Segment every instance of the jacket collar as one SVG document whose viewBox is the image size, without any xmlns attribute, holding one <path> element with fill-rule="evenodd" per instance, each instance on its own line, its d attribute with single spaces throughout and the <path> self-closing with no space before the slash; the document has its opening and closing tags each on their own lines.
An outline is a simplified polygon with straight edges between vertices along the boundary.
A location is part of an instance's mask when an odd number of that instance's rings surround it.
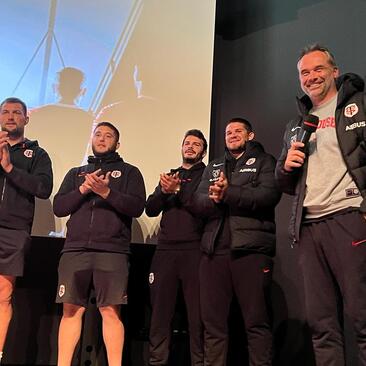
<svg viewBox="0 0 366 366">
<path fill-rule="evenodd" d="M 116 162 L 120 161 L 123 162 L 123 160 L 119 155 L 117 152 L 112 152 L 99 156 L 89 156 L 88 159 L 88 163 L 93 164 L 102 164 Z"/>
</svg>

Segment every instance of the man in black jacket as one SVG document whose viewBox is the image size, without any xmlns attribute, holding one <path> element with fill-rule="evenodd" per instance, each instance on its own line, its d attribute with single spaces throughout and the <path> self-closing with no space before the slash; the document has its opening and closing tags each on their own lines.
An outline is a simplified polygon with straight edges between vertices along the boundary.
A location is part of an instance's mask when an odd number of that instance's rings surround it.
<svg viewBox="0 0 366 366">
<path fill-rule="evenodd" d="M 207 142 L 201 131 L 193 129 L 186 132 L 182 145 L 182 164 L 179 168 L 171 170 L 168 174 L 164 173 L 160 175 L 160 181 L 153 194 L 149 196 L 146 205 L 146 212 L 148 216 L 154 217 L 162 213 L 157 247 L 154 256 L 149 277 L 152 309 L 152 314 L 150 330 L 150 365 L 156 366 L 168 365 L 169 350 L 171 335 L 171 324 L 174 313 L 178 288 L 181 283 L 187 310 L 190 338 L 191 366 L 203 366 L 203 340 L 199 300 L 199 284 L 198 277 L 200 254 L 199 244 L 201 239 L 203 222 L 190 211 L 191 199 L 200 181 L 205 165 L 202 161 L 207 152 Z"/>
<path fill-rule="evenodd" d="M 276 168 L 276 177 L 282 190 L 295 196 L 290 227 L 290 232 L 294 243 L 299 242 L 300 265 L 303 273 L 307 316 L 312 333 L 312 339 L 317 365 L 343 366 L 345 362 L 343 332 L 342 325 L 339 319 L 343 318 L 343 313 L 339 313 L 339 309 L 343 309 L 353 324 L 359 349 L 359 365 L 366 365 L 366 225 L 365 221 L 366 205 L 365 197 L 366 193 L 366 123 L 364 83 L 360 77 L 354 74 L 339 75 L 339 71 L 333 56 L 328 49 L 317 44 L 304 48 L 297 64 L 301 87 L 306 95 L 298 100 L 299 116 L 288 124 L 284 138 L 284 146 Z M 304 116 L 310 113 L 319 117 L 318 129 L 313 133 L 307 146 L 297 140 Z"/>
<path fill-rule="evenodd" d="M 24 129 L 28 122 L 27 108 L 24 102 L 17 98 L 8 98 L 0 104 L 0 122 L 1 126 L 0 139 L 0 362 L 8 328 L 12 315 L 11 299 L 16 277 L 23 275 L 24 261 L 24 256 L 30 241 L 29 234 L 33 223 L 35 197 L 46 199 L 50 196 L 52 189 L 52 170 L 50 158 L 46 152 L 38 146 L 38 142 L 29 140 L 24 137 Z"/>
<path fill-rule="evenodd" d="M 205 366 L 225 366 L 227 361 L 228 329 L 227 319 L 233 294 L 237 296 L 244 320 L 248 342 L 250 366 L 270 366 L 272 358 L 272 339 L 269 300 L 269 293 L 272 275 L 272 258 L 275 253 L 275 231 L 274 210 L 281 196 L 276 187 L 274 176 L 275 160 L 271 155 L 267 154 L 259 143 L 254 141 L 254 134 L 251 124 L 243 118 L 233 118 L 227 124 L 225 134 L 226 152 L 224 156 L 211 162 L 204 171 L 201 182 L 195 195 L 195 208 L 207 220 L 201 242 L 201 246 L 204 253 L 200 267 L 200 281 L 201 311 L 204 327 L 204 340 Z"/>
<path fill-rule="evenodd" d="M 140 216 L 143 211 L 146 197 L 143 177 L 137 168 L 123 161 L 116 151 L 119 146 L 119 132 L 110 122 L 100 122 L 93 132 L 92 145 L 94 156 L 89 157 L 87 165 L 71 169 L 67 174 L 54 200 L 54 213 L 60 217 L 71 215 L 67 225 L 67 235 L 59 266 L 59 282 L 56 302 L 63 302 L 63 316 L 60 323 L 59 334 L 58 366 L 71 365 L 73 353 L 81 332 L 82 317 L 88 302 L 90 285 L 93 285 L 96 293 L 96 302 L 102 317 L 103 337 L 106 347 L 109 366 L 121 366 L 124 338 L 124 329 L 120 316 L 120 306 L 127 303 L 128 256 L 131 237 L 131 228 L 132 218 Z"/>
</svg>

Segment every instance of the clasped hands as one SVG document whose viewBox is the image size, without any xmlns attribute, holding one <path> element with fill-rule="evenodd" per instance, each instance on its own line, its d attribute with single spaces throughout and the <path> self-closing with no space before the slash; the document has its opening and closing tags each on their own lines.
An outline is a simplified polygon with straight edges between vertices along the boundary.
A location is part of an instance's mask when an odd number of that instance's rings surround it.
<svg viewBox="0 0 366 366">
<path fill-rule="evenodd" d="M 111 172 L 108 172 L 103 175 L 100 168 L 92 173 L 86 174 L 84 183 L 79 187 L 79 191 L 84 195 L 90 192 L 93 192 L 98 195 L 105 199 L 107 198 L 110 192 L 109 184 L 110 180 L 110 176 Z"/>
<path fill-rule="evenodd" d="M 222 201 L 225 195 L 226 191 L 228 187 L 228 181 L 224 173 L 225 172 L 220 172 L 219 178 L 213 184 L 209 186 L 209 198 L 210 198 L 216 203 L 218 203 Z"/>
<path fill-rule="evenodd" d="M 12 170 L 13 166 L 10 159 L 10 155 L 8 145 L 9 140 L 8 133 L 9 132 L 4 131 L 0 131 L 0 164 L 4 171 L 8 173 Z"/>
<path fill-rule="evenodd" d="M 160 176 L 160 181 L 161 191 L 165 194 L 175 194 L 179 192 L 181 184 L 181 180 L 179 177 L 179 173 L 177 172 L 173 174 L 161 173 Z"/>
</svg>

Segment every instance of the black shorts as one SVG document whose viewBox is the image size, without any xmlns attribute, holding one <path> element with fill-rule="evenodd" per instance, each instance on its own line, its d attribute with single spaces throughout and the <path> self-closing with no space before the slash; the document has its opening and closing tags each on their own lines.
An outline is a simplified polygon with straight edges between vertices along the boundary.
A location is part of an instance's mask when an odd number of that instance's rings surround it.
<svg viewBox="0 0 366 366">
<path fill-rule="evenodd" d="M 28 232 L 24 230 L 16 230 L 4 228 L 0 227 L 0 275 L 18 276 L 22 276 L 24 271 L 24 261 L 25 255 L 30 243 L 30 236 Z"/>
<path fill-rule="evenodd" d="M 89 251 L 64 252 L 60 260 L 58 272 L 59 273 L 58 288 L 56 298 L 56 303 L 67 303 L 87 307 L 91 288 L 94 287 L 96 298 L 96 303 L 98 307 L 123 304 L 127 304 L 127 290 L 128 274 L 129 270 L 128 265 L 128 254 Z"/>
</svg>

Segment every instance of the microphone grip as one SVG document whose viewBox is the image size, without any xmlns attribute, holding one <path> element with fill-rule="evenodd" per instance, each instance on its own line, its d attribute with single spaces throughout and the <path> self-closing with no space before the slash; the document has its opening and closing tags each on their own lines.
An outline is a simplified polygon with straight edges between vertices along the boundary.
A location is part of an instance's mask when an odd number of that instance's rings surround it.
<svg viewBox="0 0 366 366">
<path fill-rule="evenodd" d="M 298 142 L 302 142 L 304 145 L 303 147 L 299 148 L 298 149 L 298 150 L 304 152 L 302 153 L 306 153 L 307 144 L 308 144 L 311 134 L 312 133 L 306 130 L 302 129 L 299 132 L 297 139 Z"/>
<path fill-rule="evenodd" d="M 298 135 L 297 140 L 298 142 L 302 142 L 305 146 L 309 141 L 311 136 L 311 132 L 303 129 L 301 129 Z"/>
</svg>

